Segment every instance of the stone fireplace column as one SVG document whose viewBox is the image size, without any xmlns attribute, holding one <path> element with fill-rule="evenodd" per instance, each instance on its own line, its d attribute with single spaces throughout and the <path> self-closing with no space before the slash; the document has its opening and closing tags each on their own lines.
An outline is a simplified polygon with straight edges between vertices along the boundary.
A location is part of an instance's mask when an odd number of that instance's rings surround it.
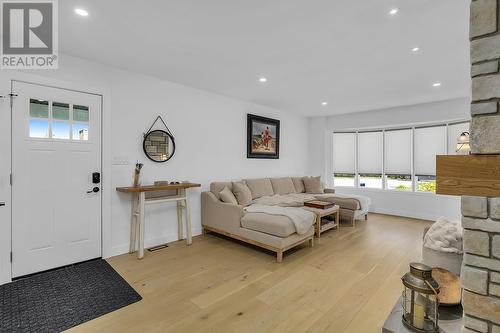
<svg viewBox="0 0 500 333">
<path fill-rule="evenodd" d="M 500 198 L 494 198 L 462 196 L 462 225 L 464 229 L 464 260 L 461 276 L 463 289 L 464 325 L 464 332 L 500 333 Z M 500 0 L 473 0 L 471 4 L 471 16 L 470 20 L 472 93 L 470 142 L 472 154 L 500 154 L 500 116 L 498 104 L 500 99 L 500 75 L 499 71 L 500 49 L 500 39 L 499 20 Z M 500 164 L 496 171 L 500 172 Z"/>
</svg>

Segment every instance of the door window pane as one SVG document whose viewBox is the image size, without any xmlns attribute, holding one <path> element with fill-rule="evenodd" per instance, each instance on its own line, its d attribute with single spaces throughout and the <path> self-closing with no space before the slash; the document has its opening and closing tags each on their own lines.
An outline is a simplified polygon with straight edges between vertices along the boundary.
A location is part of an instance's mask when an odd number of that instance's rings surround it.
<svg viewBox="0 0 500 333">
<path fill-rule="evenodd" d="M 48 101 L 34 99 L 30 99 L 30 117 L 35 118 L 48 118 Z"/>
<path fill-rule="evenodd" d="M 74 124 L 73 127 L 73 134 L 72 139 L 78 141 L 88 141 L 88 125 L 82 124 Z"/>
<path fill-rule="evenodd" d="M 57 139 L 70 139 L 70 127 L 69 123 L 61 122 L 53 122 L 52 125 L 52 138 Z"/>
<path fill-rule="evenodd" d="M 29 125 L 29 134 L 31 138 L 48 138 L 49 136 L 49 122 L 46 120 L 39 120 L 31 119 Z"/>
<path fill-rule="evenodd" d="M 69 104 L 68 104 L 53 102 L 52 112 L 52 116 L 54 119 L 63 120 L 69 120 Z"/>
<path fill-rule="evenodd" d="M 89 108 L 86 106 L 73 105 L 73 119 L 74 121 L 83 122 L 88 122 L 89 120 Z"/>
</svg>

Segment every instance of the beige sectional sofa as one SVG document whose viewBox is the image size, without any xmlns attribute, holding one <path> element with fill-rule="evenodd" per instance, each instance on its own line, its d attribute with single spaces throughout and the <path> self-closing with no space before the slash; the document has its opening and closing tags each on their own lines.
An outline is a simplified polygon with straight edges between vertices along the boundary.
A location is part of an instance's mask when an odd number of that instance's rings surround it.
<svg viewBox="0 0 500 333">
<path fill-rule="evenodd" d="M 306 242 L 312 247 L 314 243 L 314 219 L 306 232 L 299 234 L 296 226 L 288 216 L 271 214 L 260 212 L 248 212 L 245 208 L 250 205 L 272 205 L 298 207 L 303 206 L 303 202 L 317 198 L 329 200 L 335 200 L 334 190 L 326 189 L 309 188 L 309 194 L 302 177 L 286 177 L 281 178 L 248 179 L 238 182 L 214 182 L 210 184 L 210 191 L 203 192 L 201 197 L 202 203 L 202 224 L 204 232 L 215 232 L 276 252 L 278 262 L 282 261 L 284 251 Z M 235 196 L 231 198 L 232 192 L 243 185 L 249 190 L 248 195 L 252 197 L 247 200 L 238 197 L 238 201 Z M 360 209 L 356 214 L 348 208 L 340 208 L 350 217 L 359 216 Z M 360 205 L 345 198 L 337 198 L 343 200 L 354 209 Z"/>
</svg>

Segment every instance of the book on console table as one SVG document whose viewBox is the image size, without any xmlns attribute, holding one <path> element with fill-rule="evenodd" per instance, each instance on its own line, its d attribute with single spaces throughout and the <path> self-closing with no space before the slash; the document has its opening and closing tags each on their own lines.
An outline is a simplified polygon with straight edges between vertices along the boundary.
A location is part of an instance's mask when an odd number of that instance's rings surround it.
<svg viewBox="0 0 500 333">
<path fill-rule="evenodd" d="M 330 202 L 318 200 L 314 200 L 312 201 L 308 201 L 304 202 L 304 206 L 316 208 L 321 209 L 328 209 L 334 207 L 335 204 Z"/>
</svg>

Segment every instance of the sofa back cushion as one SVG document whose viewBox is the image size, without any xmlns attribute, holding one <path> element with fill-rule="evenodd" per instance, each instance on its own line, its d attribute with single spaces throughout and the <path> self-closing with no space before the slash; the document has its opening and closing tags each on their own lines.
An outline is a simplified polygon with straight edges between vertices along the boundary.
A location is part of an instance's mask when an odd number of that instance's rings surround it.
<svg viewBox="0 0 500 333">
<path fill-rule="evenodd" d="M 294 183 L 295 193 L 305 193 L 305 188 L 304 183 L 302 177 L 292 177 L 293 185 Z"/>
<path fill-rule="evenodd" d="M 250 190 L 247 185 L 243 182 L 233 182 L 232 185 L 232 190 L 239 204 L 243 206 L 247 206 L 251 204 L 252 200 L 252 195 Z"/>
<path fill-rule="evenodd" d="M 212 192 L 219 200 L 220 198 L 220 193 L 226 186 L 231 192 L 232 190 L 232 182 L 212 182 L 210 185 L 210 192 Z"/>
<path fill-rule="evenodd" d="M 305 177 L 303 178 L 303 182 L 305 187 L 306 193 L 317 194 L 324 193 L 324 190 L 321 181 L 321 177 L 319 176 L 317 177 Z"/>
<path fill-rule="evenodd" d="M 270 196 L 274 195 L 274 193 L 271 181 L 269 178 L 263 178 L 259 179 L 246 179 L 245 181 L 252 194 L 252 199 L 256 199 L 265 196 Z"/>
<path fill-rule="evenodd" d="M 226 186 L 220 193 L 219 191 L 220 199 L 220 200 L 226 203 L 228 203 L 236 205 L 238 204 L 238 202 L 235 196 L 231 190 Z"/>
<path fill-rule="evenodd" d="M 292 193 L 295 193 L 295 188 L 292 180 L 289 176 L 284 178 L 271 178 L 272 187 L 273 187 L 274 194 L 284 195 Z"/>
</svg>

